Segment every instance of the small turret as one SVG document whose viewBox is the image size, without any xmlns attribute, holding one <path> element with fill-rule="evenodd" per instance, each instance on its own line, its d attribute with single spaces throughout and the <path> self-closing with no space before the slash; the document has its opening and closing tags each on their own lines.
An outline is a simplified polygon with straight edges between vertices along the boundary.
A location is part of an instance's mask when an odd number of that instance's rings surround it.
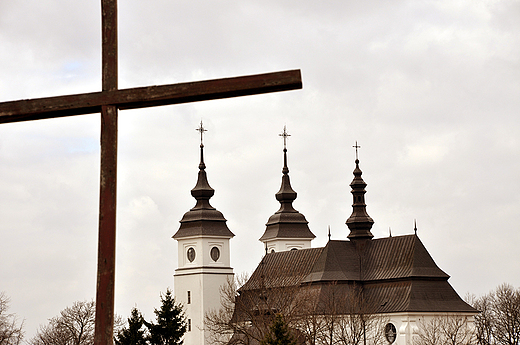
<svg viewBox="0 0 520 345">
<path fill-rule="evenodd" d="M 198 179 L 195 187 L 191 190 L 191 194 L 196 200 L 196 205 L 189 211 L 185 214 L 180 222 L 181 226 L 173 238 L 177 239 L 181 237 L 185 237 L 201 235 L 209 235 L 233 237 L 234 235 L 228 228 L 226 224 L 226 220 L 220 211 L 211 206 L 209 200 L 214 194 L 214 189 L 209 185 L 206 173 L 203 153 L 204 147 L 202 140 L 202 135 L 205 130 L 202 126 L 202 121 L 199 130 L 201 133 L 200 156 Z"/>
<path fill-rule="evenodd" d="M 267 246 L 269 251 L 278 251 L 307 248 L 310 247 L 310 241 L 316 237 L 310 230 L 305 216 L 293 208 L 292 203 L 297 198 L 297 193 L 291 187 L 287 162 L 287 153 L 286 140 L 289 135 L 284 125 L 284 130 L 281 135 L 284 139 L 284 165 L 282 171 L 282 181 L 280 189 L 275 195 L 276 199 L 280 202 L 280 207 L 278 211 L 270 217 L 266 225 L 266 229 L 260 240 Z"/>
<path fill-rule="evenodd" d="M 353 196 L 353 212 L 346 222 L 347 225 L 350 230 L 349 239 L 370 239 L 374 237 L 370 230 L 375 221 L 368 215 L 366 209 L 365 198 L 364 196 L 366 192 L 365 188 L 367 185 L 361 177 L 362 173 L 361 169 L 359 167 L 359 162 L 357 149 L 360 147 L 356 143 L 355 147 L 356 149 L 356 167 L 353 172 L 354 178 L 350 185 L 352 188 L 351 192 Z"/>
</svg>

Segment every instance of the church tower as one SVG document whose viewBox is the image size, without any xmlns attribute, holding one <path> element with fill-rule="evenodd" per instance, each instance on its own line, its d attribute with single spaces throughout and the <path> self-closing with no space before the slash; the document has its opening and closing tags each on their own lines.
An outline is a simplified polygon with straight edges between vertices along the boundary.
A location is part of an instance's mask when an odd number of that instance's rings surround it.
<svg viewBox="0 0 520 345">
<path fill-rule="evenodd" d="M 367 185 L 361 176 L 362 172 L 359 166 L 359 162 L 357 149 L 359 148 L 356 141 L 356 158 L 355 162 L 356 166 L 353 173 L 354 175 L 354 179 L 350 185 L 352 189 L 351 192 L 353 196 L 353 204 L 352 206 L 353 210 L 351 216 L 347 219 L 346 223 L 351 232 L 348 236 L 349 240 L 370 239 L 374 237 L 370 230 L 374 223 L 373 219 L 368 214 L 366 210 L 365 195 L 366 191 L 365 189 Z"/>
<path fill-rule="evenodd" d="M 220 212 L 210 205 L 209 200 L 214 194 L 214 190 L 210 186 L 207 179 L 203 154 L 203 134 L 205 130 L 201 124 L 197 130 L 201 133 L 200 160 L 197 184 L 191 191 L 191 195 L 196 199 L 196 205 L 182 217 L 180 228 L 173 237 L 178 243 L 178 267 L 175 271 L 174 278 L 174 292 L 176 300 L 184 305 L 187 319 L 187 331 L 184 336 L 184 344 L 195 345 L 208 345 L 209 332 L 204 329 L 204 316 L 207 311 L 220 308 L 220 286 L 225 285 L 228 279 L 233 279 L 233 270 L 230 266 L 230 250 L 229 241 L 234 235 L 227 227 L 225 218 Z"/>
<path fill-rule="evenodd" d="M 284 125 L 284 131 L 281 135 L 284 140 L 284 166 L 282 170 L 282 181 L 280 189 L 275 195 L 276 199 L 281 203 L 280 209 L 270 217 L 266 225 L 266 229 L 260 240 L 264 243 L 267 253 L 283 251 L 302 249 L 311 247 L 311 242 L 315 237 L 308 227 L 308 223 L 304 216 L 292 207 L 292 202 L 296 199 L 297 194 L 291 187 L 289 176 L 289 170 L 287 164 L 287 152 L 286 141 L 289 136 Z"/>
</svg>

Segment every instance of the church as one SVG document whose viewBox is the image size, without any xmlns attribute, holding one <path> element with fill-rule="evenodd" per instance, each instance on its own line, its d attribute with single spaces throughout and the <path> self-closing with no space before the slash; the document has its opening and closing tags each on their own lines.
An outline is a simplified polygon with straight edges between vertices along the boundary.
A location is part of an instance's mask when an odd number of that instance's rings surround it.
<svg viewBox="0 0 520 345">
<path fill-rule="evenodd" d="M 415 232 L 409 235 L 374 238 L 371 229 L 374 222 L 366 210 L 365 196 L 367 184 L 363 180 L 357 153 L 351 186 L 353 199 L 352 213 L 346 222 L 349 232 L 345 240 L 331 240 L 322 248 L 311 248 L 311 241 L 315 238 L 304 215 L 291 206 L 297 195 L 291 186 L 287 161 L 286 139 L 288 135 L 284 127 L 284 163 L 280 190 L 275 195 L 281 206 L 269 219 L 260 240 L 265 248 L 265 255 L 249 279 L 237 290 L 231 322 L 234 326 L 231 343 L 258 344 L 274 314 L 282 312 L 297 335 L 299 342 L 312 343 L 411 344 L 420 324 L 438 316 L 449 315 L 463 316 L 471 323 L 477 311 L 461 299 L 448 281 L 449 276 L 438 267 Z M 176 300 L 184 305 L 188 327 L 184 340 L 185 345 L 207 345 L 213 342 L 204 321 L 206 312 L 221 308 L 220 288 L 234 277 L 231 266 L 229 241 L 235 235 L 227 228 L 225 217 L 208 202 L 215 192 L 208 183 L 204 162 L 202 136 L 204 129 L 201 124 L 199 130 L 201 134 L 200 161 L 197 183 L 191 192 L 197 204 L 183 216 L 180 227 L 173 237 L 178 243 L 178 266 L 174 275 L 174 291 Z"/>
</svg>

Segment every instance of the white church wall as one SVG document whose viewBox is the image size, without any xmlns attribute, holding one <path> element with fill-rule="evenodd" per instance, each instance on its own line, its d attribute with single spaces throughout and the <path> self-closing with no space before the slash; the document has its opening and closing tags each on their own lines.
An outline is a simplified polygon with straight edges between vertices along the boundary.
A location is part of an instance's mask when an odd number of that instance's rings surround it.
<svg viewBox="0 0 520 345">
<path fill-rule="evenodd" d="M 174 275 L 174 292 L 176 301 L 183 304 L 186 317 L 188 321 L 188 329 L 184 336 L 184 344 L 202 344 L 202 333 L 197 329 L 201 328 L 202 312 L 202 303 L 203 295 L 201 287 L 202 283 L 202 275 L 198 274 L 187 274 L 183 275 Z"/>
<path fill-rule="evenodd" d="M 393 313 L 391 314 L 383 314 L 373 315 L 367 318 L 366 334 L 367 344 L 413 345 L 415 340 L 418 336 L 419 329 L 430 322 L 435 318 L 466 318 L 469 326 L 469 332 L 475 331 L 474 314 L 468 313 Z M 342 328 L 341 322 L 337 321 L 335 327 L 338 332 L 334 337 L 332 343 L 342 343 L 346 340 L 335 337 L 341 337 L 339 330 Z M 297 323 L 293 325 L 297 328 L 306 327 L 310 324 L 306 322 Z M 317 320 L 317 323 L 322 325 L 330 321 L 326 320 L 323 322 Z M 348 320 L 349 316 L 344 316 L 344 320 Z M 345 327 L 346 332 L 351 328 Z"/>
<path fill-rule="evenodd" d="M 202 247 L 204 252 L 203 259 L 203 265 L 207 266 L 230 267 L 230 257 L 229 238 L 224 238 L 213 237 L 211 238 L 202 238 Z M 219 258 L 215 261 L 212 257 L 211 253 L 213 248 L 217 248 L 219 252 Z"/>
<path fill-rule="evenodd" d="M 424 327 L 430 323 L 434 318 L 466 318 L 471 332 L 475 329 L 474 318 L 474 314 L 468 313 L 395 313 L 393 314 L 388 314 L 389 322 L 395 325 L 397 332 L 396 339 L 393 345 L 413 345 L 414 338 L 416 338 L 421 327 Z"/>
<path fill-rule="evenodd" d="M 204 316 L 207 311 L 220 307 L 220 287 L 226 284 L 229 279 L 233 279 L 233 271 L 230 267 L 229 238 L 209 237 L 192 237 L 178 240 L 178 260 L 179 266 L 174 275 L 174 294 L 177 302 L 183 303 L 189 328 L 184 337 L 184 343 L 191 345 L 208 345 L 207 335 L 204 331 Z M 188 253 L 191 247 L 193 251 L 192 256 L 192 262 Z M 212 255 L 213 248 L 218 248 L 218 256 L 214 250 Z"/>
<path fill-rule="evenodd" d="M 276 238 L 276 239 L 264 242 L 266 243 L 268 253 L 274 252 L 278 252 L 292 250 L 304 249 L 311 248 L 311 239 L 305 239 L 305 240 L 294 238 L 295 239 L 287 238 Z"/>
</svg>

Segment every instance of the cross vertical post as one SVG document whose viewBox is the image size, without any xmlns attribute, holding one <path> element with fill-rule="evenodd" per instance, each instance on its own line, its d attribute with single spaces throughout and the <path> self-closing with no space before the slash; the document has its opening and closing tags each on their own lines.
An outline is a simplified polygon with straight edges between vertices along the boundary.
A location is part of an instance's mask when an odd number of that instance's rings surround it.
<svg viewBox="0 0 520 345">
<path fill-rule="evenodd" d="M 118 124 L 118 110 L 116 105 L 103 105 L 101 109 L 101 139 L 100 198 L 98 248 L 98 259 L 96 296 L 95 345 L 113 345 L 113 338 L 114 307 L 115 285 L 116 212 L 117 178 L 117 146 Z M 118 89 L 117 4 L 116 0 L 102 0 L 102 91 L 113 91 Z"/>
<path fill-rule="evenodd" d="M 96 113 L 101 112 L 101 140 L 100 196 L 98 240 L 98 260 L 96 294 L 96 311 L 94 345 L 113 345 L 115 280 L 116 222 L 116 201 L 118 110 L 143 108 L 227 98 L 299 89 L 303 88 L 300 70 L 293 70 L 210 80 L 134 88 L 118 90 L 117 0 L 101 0 L 102 18 L 102 91 L 89 93 L 4 102 L 0 102 L 0 124 Z M 203 126 L 201 122 L 201 147 Z"/>
</svg>

